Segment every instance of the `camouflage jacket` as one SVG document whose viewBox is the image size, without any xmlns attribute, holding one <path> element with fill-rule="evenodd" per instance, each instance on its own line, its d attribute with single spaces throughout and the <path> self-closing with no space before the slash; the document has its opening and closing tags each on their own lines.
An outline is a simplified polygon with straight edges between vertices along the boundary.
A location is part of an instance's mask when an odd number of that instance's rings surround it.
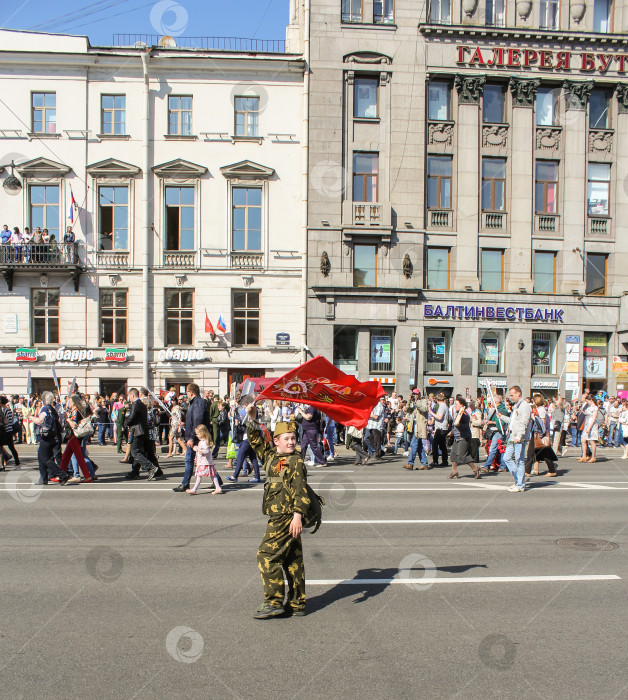
<svg viewBox="0 0 628 700">
<path fill-rule="evenodd" d="M 307 472 L 301 455 L 298 451 L 290 455 L 282 455 L 277 453 L 276 449 L 265 441 L 258 424 L 249 421 L 245 424 L 249 442 L 255 451 L 266 472 L 263 503 L 263 513 L 271 518 L 279 518 L 296 513 L 306 514 L 310 504 L 310 500 L 307 493 Z"/>
</svg>

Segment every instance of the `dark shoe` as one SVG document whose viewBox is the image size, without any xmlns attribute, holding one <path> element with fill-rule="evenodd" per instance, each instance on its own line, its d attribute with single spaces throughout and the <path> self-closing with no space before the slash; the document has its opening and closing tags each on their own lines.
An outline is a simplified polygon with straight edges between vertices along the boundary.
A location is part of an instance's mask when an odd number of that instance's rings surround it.
<svg viewBox="0 0 628 700">
<path fill-rule="evenodd" d="M 35 485 L 48 485 L 48 481 L 44 481 L 40 478 L 36 483 Z"/>
<path fill-rule="evenodd" d="M 99 467 L 98 465 L 93 462 L 94 461 L 90 459 L 91 462 L 94 470 L 94 472 L 98 471 Z"/>
<path fill-rule="evenodd" d="M 294 608 L 286 604 L 285 609 L 285 614 L 289 616 L 305 616 L 306 614 L 305 608 Z"/>
<path fill-rule="evenodd" d="M 186 492 L 186 488 L 188 488 L 181 485 L 171 489 L 175 492 Z"/>
<path fill-rule="evenodd" d="M 435 468 L 439 466 L 437 465 L 439 464 L 432 462 L 428 465 L 432 468 Z"/>
<path fill-rule="evenodd" d="M 229 481 L 233 482 L 237 482 L 237 478 L 233 476 L 228 476 L 225 478 Z"/>
<path fill-rule="evenodd" d="M 148 470 L 148 480 L 152 480 L 154 479 L 157 472 L 157 468 L 155 467 L 154 467 Z"/>
<path fill-rule="evenodd" d="M 124 459 L 120 460 L 119 459 L 119 463 L 125 464 L 129 464 L 130 462 L 128 460 Z"/>
<path fill-rule="evenodd" d="M 267 619 L 280 616 L 284 614 L 285 610 L 283 606 L 273 606 L 266 602 L 260 606 L 252 616 L 256 619 Z"/>
<path fill-rule="evenodd" d="M 133 472 L 130 472 L 124 476 L 128 480 L 138 480 L 140 479 L 140 475 Z"/>
<path fill-rule="evenodd" d="M 158 478 L 165 478 L 165 475 L 163 471 L 160 467 L 157 467 L 156 471 L 153 478 L 157 479 Z"/>
</svg>

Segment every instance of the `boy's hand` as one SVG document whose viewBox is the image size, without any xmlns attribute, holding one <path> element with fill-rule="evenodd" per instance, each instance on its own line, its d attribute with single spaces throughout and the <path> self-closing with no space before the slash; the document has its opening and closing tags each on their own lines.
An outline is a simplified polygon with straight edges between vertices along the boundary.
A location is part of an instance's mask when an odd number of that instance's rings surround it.
<svg viewBox="0 0 628 700">
<path fill-rule="evenodd" d="M 299 537 L 301 534 L 303 529 L 302 524 L 302 515 L 299 513 L 294 513 L 293 518 L 290 524 L 289 529 L 291 535 L 295 538 Z"/>
<path fill-rule="evenodd" d="M 255 404 L 256 403 L 251 403 L 247 409 L 247 413 L 249 414 L 249 418 L 254 422 L 257 418 L 257 408 Z"/>
</svg>

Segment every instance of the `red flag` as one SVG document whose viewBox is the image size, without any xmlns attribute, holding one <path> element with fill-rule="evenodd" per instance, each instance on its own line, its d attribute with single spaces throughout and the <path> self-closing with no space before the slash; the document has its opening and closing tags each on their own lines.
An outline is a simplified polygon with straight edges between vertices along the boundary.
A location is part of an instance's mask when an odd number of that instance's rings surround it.
<svg viewBox="0 0 628 700">
<path fill-rule="evenodd" d="M 213 340 L 214 340 L 216 335 L 212 324 L 206 312 L 205 325 L 205 331 L 206 333 L 210 333 L 212 341 Z"/>
<path fill-rule="evenodd" d="M 341 372 L 322 356 L 318 356 L 282 376 L 260 393 L 257 399 L 273 399 L 308 404 L 316 407 L 333 419 L 344 425 L 362 428 L 366 426 L 373 408 L 381 397 L 387 395 L 380 383 L 375 381 L 360 382 L 354 377 Z"/>
</svg>

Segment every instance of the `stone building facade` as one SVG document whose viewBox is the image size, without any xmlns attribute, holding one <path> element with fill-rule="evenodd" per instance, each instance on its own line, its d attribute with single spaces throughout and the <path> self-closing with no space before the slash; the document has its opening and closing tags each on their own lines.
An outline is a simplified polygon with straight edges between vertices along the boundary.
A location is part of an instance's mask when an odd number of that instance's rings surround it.
<svg viewBox="0 0 628 700">
<path fill-rule="evenodd" d="M 628 387 L 628 376 L 613 358 L 627 354 L 628 242 L 625 235 L 628 210 L 628 6 L 621 0 L 572 1 L 436 0 L 420 5 L 402 0 L 311 0 L 309 7 L 309 89 L 308 345 L 343 369 L 356 372 L 361 379 L 375 378 L 404 395 L 413 387 L 472 395 L 487 379 L 500 388 L 516 382 L 528 391 L 575 393 L 586 387 L 614 392 Z"/>
<path fill-rule="evenodd" d="M 300 55 L 182 49 L 175 46 L 94 47 L 84 38 L 1 30 L 0 39 L 0 178 L 0 225 L 48 228 L 58 245 L 4 244 L 0 249 L 1 289 L 0 392 L 25 392 L 28 369 L 36 392 L 53 385 L 53 370 L 64 390 L 74 376 L 85 392 L 109 392 L 142 383 L 156 390 L 193 381 L 223 394 L 244 376 L 278 376 L 302 360 L 305 337 L 305 155 L 307 133 L 303 133 L 304 65 Z M 72 206 L 76 243 L 62 243 Z M 206 325 L 206 317 L 215 331 L 215 340 Z"/>
</svg>

